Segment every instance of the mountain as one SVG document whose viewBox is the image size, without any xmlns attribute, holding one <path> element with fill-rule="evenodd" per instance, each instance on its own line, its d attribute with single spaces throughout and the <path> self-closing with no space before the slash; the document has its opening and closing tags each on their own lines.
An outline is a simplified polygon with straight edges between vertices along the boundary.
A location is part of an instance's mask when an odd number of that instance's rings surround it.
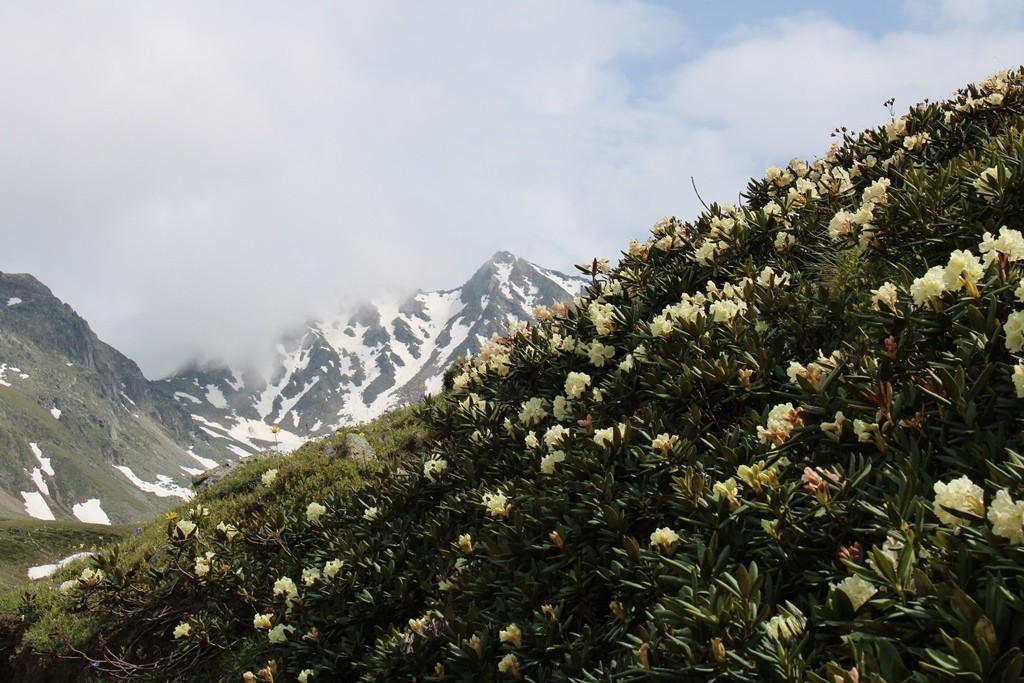
<svg viewBox="0 0 1024 683">
<path fill-rule="evenodd" d="M 224 458 L 180 406 L 154 390 L 135 363 L 97 338 L 85 320 L 31 275 L 0 273 L 0 515 L 28 515 L 42 519 L 73 518 L 93 522 L 127 522 L 145 518 L 169 506 L 168 497 L 188 497 L 189 474 L 203 470 Z"/>
<path fill-rule="evenodd" d="M 498 252 L 459 288 L 435 292 L 420 291 L 403 300 L 378 299 L 332 319 L 314 320 L 276 344 L 274 370 L 268 374 L 240 366 L 192 366 L 154 385 L 168 397 L 175 399 L 203 427 L 212 441 L 241 456 L 276 445 L 268 426 L 279 424 L 281 444 L 292 448 L 307 438 L 329 434 L 339 426 L 373 419 L 392 407 L 420 400 L 424 393 L 439 393 L 444 372 L 460 355 L 467 356 L 484 341 L 507 330 L 508 318 L 529 319 L 537 306 L 572 300 L 590 279 L 566 275 L 534 265 L 507 252 Z"/>
</svg>

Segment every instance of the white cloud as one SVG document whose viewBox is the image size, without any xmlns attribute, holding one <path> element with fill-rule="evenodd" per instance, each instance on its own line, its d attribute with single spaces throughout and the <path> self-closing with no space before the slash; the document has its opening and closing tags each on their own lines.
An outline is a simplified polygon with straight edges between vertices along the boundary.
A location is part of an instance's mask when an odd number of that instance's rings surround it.
<svg viewBox="0 0 1024 683">
<path fill-rule="evenodd" d="M 307 3 L 292 6 L 240 2 L 0 4 L 0 89 L 12 95 L 0 99 L 0 217 L 6 239 L 0 269 L 33 272 L 86 317 L 101 336 L 140 362 L 150 376 L 167 372 L 191 354 L 265 347 L 267 337 L 346 296 L 391 287 L 455 287 L 492 253 L 503 248 L 556 269 L 595 255 L 613 256 L 665 213 L 689 218 L 700 208 L 690 178 L 707 201 L 734 201 L 749 176 L 793 156 L 823 154 L 833 127 L 883 124 L 882 101 L 894 95 L 902 108 L 923 97 L 935 97 L 1019 59 L 1020 12 L 995 0 L 979 5 L 987 30 L 956 20 L 963 5 L 948 1 L 941 16 L 887 31 L 832 20 L 826 7 L 776 20 L 678 13 L 674 6 L 639 3 Z M 913 18 L 922 8 L 910 1 L 894 14 Z"/>
</svg>

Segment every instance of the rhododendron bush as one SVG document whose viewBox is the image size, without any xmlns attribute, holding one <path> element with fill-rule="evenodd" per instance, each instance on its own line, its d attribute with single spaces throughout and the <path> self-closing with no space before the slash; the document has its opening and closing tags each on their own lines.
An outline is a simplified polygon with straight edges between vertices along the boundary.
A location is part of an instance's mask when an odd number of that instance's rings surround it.
<svg viewBox="0 0 1024 683">
<path fill-rule="evenodd" d="M 210 680 L 542 681 L 747 680 L 840 681 L 1016 680 L 1024 667 L 1024 195 L 1024 76 L 1002 72 L 942 103 L 925 103 L 871 131 L 836 133 L 838 140 L 820 159 L 774 167 L 748 185 L 742 205 L 714 205 L 692 221 L 664 218 L 645 242 L 633 241 L 615 268 L 592 267 L 593 284 L 572 308 L 541 309 L 534 324 L 517 324 L 448 371 L 445 391 L 420 409 L 433 437 L 417 456 L 391 460 L 350 494 L 312 497 L 252 510 L 248 520 L 190 513 L 166 526 L 174 566 L 147 574 L 118 569 L 108 556 L 93 574 L 63 587 L 63 600 L 120 624 L 110 605 L 151 580 L 186 598 L 149 626 L 158 648 L 125 647 L 119 667 L 153 656 L 180 663 L 216 658 L 231 672 Z M 283 493 L 291 480 L 284 464 L 246 484 Z M 97 638 L 79 650 L 112 678 L 119 674 Z M 197 597 L 223 606 L 196 612 Z"/>
</svg>

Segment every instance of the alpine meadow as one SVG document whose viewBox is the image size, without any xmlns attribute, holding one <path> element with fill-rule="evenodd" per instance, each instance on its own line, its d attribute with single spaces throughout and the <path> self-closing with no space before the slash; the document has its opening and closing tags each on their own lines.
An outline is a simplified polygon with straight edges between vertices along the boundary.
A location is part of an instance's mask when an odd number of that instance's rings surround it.
<svg viewBox="0 0 1024 683">
<path fill-rule="evenodd" d="M 965 87 L 946 102 L 924 102 L 866 132 L 835 130 L 836 143 L 813 163 L 795 159 L 748 183 L 739 205 L 713 203 L 695 219 L 663 218 L 645 242 L 633 241 L 614 267 L 597 258 L 585 267 L 591 282 L 574 304 L 538 308 L 533 323 L 516 323 L 446 371 L 444 390 L 374 421 L 308 443 L 291 454 L 255 457 L 158 521 L 66 568 L 19 597 L 2 622 L 8 680 L 325 682 L 330 681 L 809 681 L 823 683 L 1020 680 L 1024 661 L 1024 70 L 1015 69 Z M 342 457 L 347 436 L 358 432 L 378 453 L 370 462 Z"/>
</svg>

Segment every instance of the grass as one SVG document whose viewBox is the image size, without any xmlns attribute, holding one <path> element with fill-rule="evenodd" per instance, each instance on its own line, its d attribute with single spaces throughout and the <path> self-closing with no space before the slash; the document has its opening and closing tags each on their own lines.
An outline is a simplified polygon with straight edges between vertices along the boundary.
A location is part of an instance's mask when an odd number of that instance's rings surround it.
<svg viewBox="0 0 1024 683">
<path fill-rule="evenodd" d="M 134 532 L 135 527 L 131 525 L 100 525 L 71 521 L 47 521 L 31 519 L 0 520 L 0 612 L 10 607 L 10 602 L 32 583 L 27 577 L 27 569 L 32 566 L 53 563 L 72 554 L 108 545 Z"/>
</svg>

